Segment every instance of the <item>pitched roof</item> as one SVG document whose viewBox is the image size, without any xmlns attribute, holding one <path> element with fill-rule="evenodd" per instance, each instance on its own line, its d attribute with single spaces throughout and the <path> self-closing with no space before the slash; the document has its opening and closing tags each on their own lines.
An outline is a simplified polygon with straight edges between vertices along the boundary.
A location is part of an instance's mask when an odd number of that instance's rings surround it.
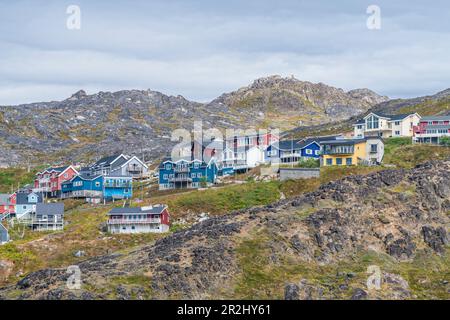
<svg viewBox="0 0 450 320">
<path fill-rule="evenodd" d="M 112 162 L 122 155 L 123 154 L 117 154 L 115 155 L 107 156 L 100 159 L 96 162 L 95 162 L 93 166 L 106 165 L 111 165 Z"/>
<path fill-rule="evenodd" d="M 37 203 L 36 206 L 36 214 L 39 215 L 47 214 L 48 215 L 54 215 L 63 214 L 64 212 L 64 203 L 60 202 L 56 203 Z"/>
<path fill-rule="evenodd" d="M 143 213 L 158 214 L 162 213 L 163 210 L 167 208 L 167 206 L 163 205 L 153 205 L 155 206 L 141 207 L 126 207 L 114 208 L 107 214 L 110 215 L 114 215 L 118 214 L 125 215 L 142 214 Z"/>
<path fill-rule="evenodd" d="M 34 192 L 30 193 L 19 192 L 16 196 L 16 202 L 19 206 L 20 205 L 34 204 L 36 202 L 29 202 L 28 200 L 28 196 L 33 193 L 37 195 L 37 198 L 38 196 L 37 202 L 42 202 L 43 197 L 41 193 Z"/>
<path fill-rule="evenodd" d="M 415 113 L 397 114 L 391 115 L 393 114 L 386 114 L 374 112 L 371 112 L 364 117 L 365 118 L 371 114 L 377 115 L 377 116 L 389 119 L 391 121 L 396 121 L 401 120 Z M 361 121 L 360 119 L 359 121 Z"/>
</svg>

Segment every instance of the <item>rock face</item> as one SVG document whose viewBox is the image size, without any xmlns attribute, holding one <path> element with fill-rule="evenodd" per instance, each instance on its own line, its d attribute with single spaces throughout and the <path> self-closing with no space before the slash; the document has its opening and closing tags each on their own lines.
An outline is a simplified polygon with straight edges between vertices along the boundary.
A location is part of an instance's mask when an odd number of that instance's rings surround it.
<svg viewBox="0 0 450 320">
<path fill-rule="evenodd" d="M 386 170 L 363 176 L 351 176 L 322 186 L 314 192 L 266 206 L 233 212 L 224 216 L 212 217 L 185 230 L 177 232 L 126 254 L 113 254 L 87 260 L 79 264 L 83 285 L 80 290 L 67 290 L 66 283 L 69 276 L 64 269 L 42 270 L 29 274 L 15 285 L 0 290 L 0 297 L 7 298 L 20 290 L 22 299 L 102 299 L 114 297 L 118 299 L 211 298 L 240 298 L 242 290 L 251 284 L 250 297 L 254 297 L 264 282 L 273 281 L 269 297 L 292 299 L 403 299 L 413 297 L 407 281 L 399 274 L 388 269 L 415 263 L 419 257 L 425 257 L 421 263 L 427 263 L 428 259 L 445 259 L 450 221 L 448 210 L 450 194 L 440 187 L 450 179 L 450 161 L 429 162 L 410 170 Z M 367 276 L 364 260 L 356 260 L 359 255 L 376 255 L 382 274 L 381 291 L 365 288 Z M 445 276 L 449 270 L 447 265 L 437 273 L 441 280 L 436 286 L 448 286 Z M 256 264 L 255 276 L 249 273 Z M 415 286 L 420 286 L 422 280 L 416 279 Z M 266 279 L 263 270 L 269 270 Z M 427 275 L 435 271 L 426 269 Z M 254 276 L 262 280 L 253 282 Z M 440 289 L 448 293 L 449 287 Z M 354 261 L 354 268 L 347 267 Z M 433 291 L 426 297 L 434 297 Z M 261 291 L 268 292 L 266 286 Z"/>
<path fill-rule="evenodd" d="M 254 126 L 270 125 L 275 128 L 294 127 L 301 120 L 304 124 L 323 123 L 361 113 L 377 103 L 388 99 L 366 89 L 347 93 L 342 90 L 321 84 L 314 84 L 293 79 L 275 76 L 256 80 L 252 85 L 223 95 L 209 103 L 199 103 L 187 100 L 181 96 L 168 96 L 156 91 L 146 90 L 126 90 L 115 92 L 100 92 L 89 96 L 84 90 L 80 90 L 64 101 L 0 107 L 0 167 L 28 162 L 39 164 L 47 160 L 66 162 L 74 160 L 86 160 L 122 151 L 126 153 L 144 155 L 147 160 L 158 158 L 168 153 L 175 142 L 170 141 L 171 131 L 182 127 L 192 132 L 194 121 L 202 120 L 204 129 L 213 128 L 233 128 L 248 129 Z"/>
</svg>

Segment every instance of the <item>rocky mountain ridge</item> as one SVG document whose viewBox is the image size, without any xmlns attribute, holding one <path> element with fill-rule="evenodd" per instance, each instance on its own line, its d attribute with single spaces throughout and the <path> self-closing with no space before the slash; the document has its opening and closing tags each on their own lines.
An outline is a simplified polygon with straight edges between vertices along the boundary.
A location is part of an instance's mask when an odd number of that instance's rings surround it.
<svg viewBox="0 0 450 320">
<path fill-rule="evenodd" d="M 367 89 L 356 89 L 348 92 L 319 83 L 315 84 L 291 78 L 273 76 L 255 80 L 252 84 L 233 92 L 224 94 L 208 103 L 201 103 L 190 101 L 181 96 L 169 96 L 159 92 L 150 90 L 128 90 L 90 94 L 80 90 L 65 100 L 13 106 L 0 106 L 0 166 L 10 166 L 28 163 L 35 164 L 63 162 L 94 159 L 111 153 L 120 152 L 142 155 L 148 160 L 156 159 L 166 154 L 175 143 L 170 141 L 171 131 L 177 128 L 192 130 L 194 121 L 202 120 L 204 128 L 233 128 L 270 127 L 284 129 L 299 125 L 320 124 L 358 114 L 387 99 Z"/>
<path fill-rule="evenodd" d="M 227 215 L 212 218 L 127 253 L 117 253 L 79 262 L 83 284 L 80 290 L 68 290 L 66 285 L 69 275 L 65 269 L 47 269 L 31 273 L 14 285 L 0 290 L 0 298 L 41 299 L 153 299 L 181 298 L 196 299 L 226 298 L 313 299 L 444 299 L 450 296 L 449 244 L 450 210 L 450 160 L 428 162 L 410 170 L 384 170 L 364 176 L 352 176 L 323 185 L 316 191 L 266 206 L 233 212 Z M 369 266 L 381 268 L 382 286 L 380 290 L 366 289 L 367 271 Z"/>
</svg>

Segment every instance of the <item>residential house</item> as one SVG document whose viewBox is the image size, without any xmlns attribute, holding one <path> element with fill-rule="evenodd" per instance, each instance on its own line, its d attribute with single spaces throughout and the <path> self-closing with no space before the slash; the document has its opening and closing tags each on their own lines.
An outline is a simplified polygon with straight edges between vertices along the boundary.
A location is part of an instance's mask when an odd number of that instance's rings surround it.
<svg viewBox="0 0 450 320">
<path fill-rule="evenodd" d="M 69 181 L 67 181 L 62 184 L 62 198 L 82 198 L 91 203 L 99 203 L 103 198 L 103 183 L 104 177 L 100 175 L 92 176 L 91 175 L 79 174 L 73 178 Z"/>
<path fill-rule="evenodd" d="M 131 175 L 127 175 L 113 174 L 111 174 L 104 176 L 103 185 L 103 196 L 106 201 L 111 201 L 125 199 L 131 199 L 132 195 L 133 185 L 132 187 L 133 178 Z"/>
<path fill-rule="evenodd" d="M 273 164 L 276 163 L 296 163 L 303 159 L 303 160 L 310 159 L 319 159 L 321 154 L 321 149 L 320 142 L 344 138 L 340 135 L 331 135 L 333 136 L 311 137 L 305 138 L 298 140 L 290 139 L 292 140 L 281 140 L 267 147 L 266 152 L 266 157 L 267 161 Z"/>
<path fill-rule="evenodd" d="M 340 165 L 377 164 L 381 163 L 384 155 L 384 144 L 381 138 L 377 137 L 364 137 L 366 138 L 352 139 L 339 139 L 321 142 L 322 150 L 322 165 L 325 166 Z"/>
<path fill-rule="evenodd" d="M 31 218 L 32 214 L 36 212 L 36 207 L 38 203 L 42 203 L 44 197 L 42 193 L 32 192 L 28 193 L 22 192 L 18 192 L 16 195 L 16 203 L 15 214 L 16 218 L 26 220 Z"/>
<path fill-rule="evenodd" d="M 15 214 L 16 196 L 15 192 L 14 194 L 0 194 L 0 215 L 4 215 L 4 216 L 12 214 Z"/>
<path fill-rule="evenodd" d="M 89 169 L 83 168 L 84 173 L 89 175 L 102 175 L 104 176 L 112 174 L 113 175 L 119 175 L 128 176 L 130 175 L 134 178 L 139 178 L 147 174 L 148 170 L 148 167 L 145 163 L 135 156 L 130 157 L 123 154 L 119 154 L 102 158 L 89 167 Z"/>
<path fill-rule="evenodd" d="M 4 225 L 0 222 L 0 245 L 4 244 L 10 241 L 10 239 L 8 231 Z"/>
<path fill-rule="evenodd" d="M 300 159 L 310 159 L 308 158 L 316 159 L 320 159 L 320 144 L 313 140 L 304 140 L 300 141 L 296 140 L 282 140 L 272 145 L 267 148 L 266 152 L 266 156 L 268 160 L 272 163 L 295 163 L 300 161 Z"/>
<path fill-rule="evenodd" d="M 112 233 L 152 233 L 150 232 L 160 233 L 169 231 L 170 221 L 169 213 L 167 207 L 163 205 L 152 205 L 154 206 L 142 207 L 133 207 L 113 208 L 108 214 L 109 218 L 107 223 L 109 232 Z"/>
<path fill-rule="evenodd" d="M 201 160 L 194 160 L 190 161 L 183 159 L 176 161 L 172 161 L 171 158 L 166 158 L 159 166 L 159 189 L 161 190 L 185 188 L 197 188 L 214 184 L 216 181 L 218 173 L 218 167 L 213 157 L 208 163 Z"/>
<path fill-rule="evenodd" d="M 36 206 L 36 211 L 32 218 L 31 223 L 31 229 L 37 231 L 62 230 L 64 226 L 64 203 L 60 202 L 58 203 L 38 203 Z"/>
<path fill-rule="evenodd" d="M 236 135 L 231 137 L 227 137 L 222 155 L 221 164 L 223 168 L 232 168 L 236 171 L 240 171 L 255 167 L 266 162 L 266 151 L 267 147 L 279 140 L 278 136 L 270 132 L 267 133 L 243 135 Z"/>
<path fill-rule="evenodd" d="M 421 119 L 418 125 L 414 127 L 414 133 L 413 142 L 417 143 L 436 144 L 440 144 L 442 137 L 450 137 L 450 116 L 428 116 Z"/>
<path fill-rule="evenodd" d="M 70 180 L 79 173 L 74 167 L 70 166 L 66 166 L 64 167 L 54 167 L 48 168 L 41 172 L 37 173 L 34 185 L 33 192 L 42 192 L 45 196 L 50 197 L 59 197 L 61 194 L 61 186 L 63 182 Z"/>
<path fill-rule="evenodd" d="M 368 136 L 377 136 L 385 138 L 390 137 L 413 137 L 413 127 L 418 125 L 421 118 L 419 114 L 415 113 L 392 115 L 387 115 L 379 113 L 371 112 L 368 115 L 354 124 L 354 138 L 362 138 Z"/>
</svg>

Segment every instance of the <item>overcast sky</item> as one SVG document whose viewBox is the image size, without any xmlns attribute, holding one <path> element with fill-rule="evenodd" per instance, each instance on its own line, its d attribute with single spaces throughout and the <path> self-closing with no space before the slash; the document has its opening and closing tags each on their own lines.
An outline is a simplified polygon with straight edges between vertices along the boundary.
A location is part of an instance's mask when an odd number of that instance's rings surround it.
<svg viewBox="0 0 450 320">
<path fill-rule="evenodd" d="M 151 89 L 197 101 L 208 101 L 223 93 L 248 85 L 256 78 L 276 74 L 314 82 L 321 82 L 348 90 L 356 88 L 366 87 L 391 97 L 411 97 L 430 94 L 450 87 L 450 2 L 446 0 L 438 1 L 365 1 L 237 0 L 217 1 L 213 0 L 147 1 L 52 1 L 46 0 L 14 1 L 0 0 L 0 105 L 65 99 L 78 90 L 83 89 L 90 93 L 128 89 Z M 81 30 L 69 30 L 65 24 L 69 16 L 66 12 L 68 5 L 78 5 L 81 10 Z M 367 29 L 367 7 L 373 3 L 381 8 L 381 30 Z"/>
</svg>

